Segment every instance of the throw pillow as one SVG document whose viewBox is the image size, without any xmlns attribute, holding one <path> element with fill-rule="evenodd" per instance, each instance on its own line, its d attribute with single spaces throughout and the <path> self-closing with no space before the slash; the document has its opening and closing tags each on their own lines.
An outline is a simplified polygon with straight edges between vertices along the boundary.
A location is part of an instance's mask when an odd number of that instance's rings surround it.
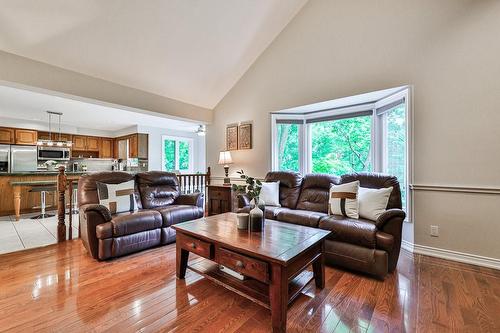
<svg viewBox="0 0 500 333">
<path fill-rule="evenodd" d="M 134 193 L 134 188 L 135 184 L 134 179 L 130 181 L 125 182 L 118 184 L 105 184 L 107 183 L 96 182 L 99 201 L 100 204 L 108 208 L 111 213 L 112 214 L 124 212 L 136 211 L 138 209 Z"/>
<path fill-rule="evenodd" d="M 329 212 L 332 214 L 341 215 L 352 218 L 358 219 L 359 216 L 358 211 L 358 198 L 359 181 L 355 181 L 353 182 L 344 184 L 336 185 L 332 184 L 330 188 L 329 199 Z"/>
<path fill-rule="evenodd" d="M 276 206 L 281 207 L 279 200 L 279 190 L 280 182 L 278 181 L 276 182 L 263 182 L 259 198 L 264 202 L 266 206 Z"/>
<path fill-rule="evenodd" d="M 366 188 L 360 187 L 358 192 L 359 206 L 359 216 L 371 220 L 376 221 L 381 214 L 385 211 L 389 200 L 390 195 L 394 187 L 382 188 L 378 189 Z"/>
</svg>

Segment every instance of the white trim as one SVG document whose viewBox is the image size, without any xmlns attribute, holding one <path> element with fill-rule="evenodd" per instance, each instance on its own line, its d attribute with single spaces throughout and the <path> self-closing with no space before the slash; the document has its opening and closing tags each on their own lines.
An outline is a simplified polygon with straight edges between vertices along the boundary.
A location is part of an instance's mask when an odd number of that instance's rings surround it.
<svg viewBox="0 0 500 333">
<path fill-rule="evenodd" d="M 450 250 L 438 248 L 422 245 L 417 244 L 413 244 L 407 241 L 403 240 L 402 241 L 401 247 L 410 252 L 423 255 L 444 259 L 458 262 L 480 266 L 500 270 L 500 259 L 482 256 L 477 255 L 473 254 Z"/>
<path fill-rule="evenodd" d="M 414 252 L 414 244 L 408 241 L 404 240 L 402 240 L 401 243 L 401 248 L 402 248 L 412 253 Z"/>
<path fill-rule="evenodd" d="M 416 191 L 426 191 L 449 192 L 467 193 L 486 194 L 500 194 L 500 188 L 496 187 L 475 187 L 465 186 L 443 185 L 421 184 L 411 184 L 409 189 Z"/>
</svg>

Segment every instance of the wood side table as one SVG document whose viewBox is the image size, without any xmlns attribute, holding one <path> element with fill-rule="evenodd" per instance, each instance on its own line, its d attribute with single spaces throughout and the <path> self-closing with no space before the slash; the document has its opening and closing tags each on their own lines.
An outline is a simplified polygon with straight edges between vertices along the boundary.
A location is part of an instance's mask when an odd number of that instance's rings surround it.
<svg viewBox="0 0 500 333">
<path fill-rule="evenodd" d="M 230 212 L 233 210 L 232 205 L 233 200 L 232 199 L 233 194 L 232 191 L 231 186 L 221 185 L 208 185 L 208 195 L 207 199 L 208 205 L 208 216 Z"/>
</svg>

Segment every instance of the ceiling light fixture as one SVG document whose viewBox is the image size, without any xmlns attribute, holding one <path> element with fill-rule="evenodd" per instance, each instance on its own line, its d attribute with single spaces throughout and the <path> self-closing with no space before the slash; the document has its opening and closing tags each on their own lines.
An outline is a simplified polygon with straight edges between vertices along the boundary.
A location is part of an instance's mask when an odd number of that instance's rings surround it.
<svg viewBox="0 0 500 333">
<path fill-rule="evenodd" d="M 73 142 L 69 141 L 65 141 L 61 140 L 61 120 L 63 113 L 59 112 L 49 111 L 45 111 L 48 115 L 48 123 L 49 139 L 47 140 L 39 140 L 37 141 L 37 145 L 42 146 L 46 145 L 47 146 L 52 146 L 56 145 L 60 147 L 64 146 L 71 147 Z M 52 132 L 52 115 L 54 115 L 58 116 L 58 135 L 57 140 L 52 140 L 53 137 Z"/>
<path fill-rule="evenodd" d="M 200 136 L 205 136 L 206 134 L 206 130 L 204 125 L 199 125 L 198 129 L 196 131 L 197 135 Z"/>
</svg>

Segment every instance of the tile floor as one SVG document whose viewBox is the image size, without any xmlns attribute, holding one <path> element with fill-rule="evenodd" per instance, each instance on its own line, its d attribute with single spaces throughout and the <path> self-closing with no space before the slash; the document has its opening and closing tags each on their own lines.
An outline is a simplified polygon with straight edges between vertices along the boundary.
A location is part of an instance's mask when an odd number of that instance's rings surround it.
<svg viewBox="0 0 500 333">
<path fill-rule="evenodd" d="M 0 217 L 0 254 L 5 253 L 13 252 L 25 249 L 43 246 L 56 243 L 57 231 L 57 216 L 44 219 L 33 220 L 29 218 L 38 214 L 34 213 L 32 214 L 26 214 L 22 215 L 20 221 L 15 221 L 15 216 L 6 216 Z M 73 238 L 77 238 L 78 234 L 78 215 L 73 215 Z M 56 214 L 53 210 L 50 214 Z M 69 232 L 69 225 L 67 227 Z"/>
</svg>

